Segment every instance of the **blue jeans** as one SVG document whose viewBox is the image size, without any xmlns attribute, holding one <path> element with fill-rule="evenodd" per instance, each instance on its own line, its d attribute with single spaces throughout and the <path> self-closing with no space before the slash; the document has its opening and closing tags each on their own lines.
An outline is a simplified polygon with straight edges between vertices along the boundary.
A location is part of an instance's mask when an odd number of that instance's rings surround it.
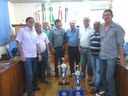
<svg viewBox="0 0 128 96">
<path fill-rule="evenodd" d="M 116 65 L 118 63 L 116 61 L 118 60 L 115 58 L 113 59 L 101 59 L 101 76 L 103 85 L 103 89 L 104 88 L 106 92 L 106 96 L 116 96 L 115 80 Z"/>
<path fill-rule="evenodd" d="M 33 96 L 34 92 L 33 91 L 34 87 L 36 87 L 36 82 L 37 68 L 37 57 L 33 58 L 26 58 L 26 62 L 24 62 L 25 76 L 26 92 L 27 91 L 30 96 Z"/>
<path fill-rule="evenodd" d="M 83 72 L 85 76 L 86 72 L 86 64 L 88 64 L 87 72 L 88 76 L 93 76 L 92 66 L 91 65 L 89 53 L 89 49 L 85 48 L 82 48 L 82 52 L 80 58 L 82 68 L 82 72 Z"/>
<path fill-rule="evenodd" d="M 94 76 L 94 85 L 98 90 L 100 88 L 101 82 L 101 68 L 100 59 L 99 55 L 97 55 L 91 54 L 91 62 Z"/>
</svg>

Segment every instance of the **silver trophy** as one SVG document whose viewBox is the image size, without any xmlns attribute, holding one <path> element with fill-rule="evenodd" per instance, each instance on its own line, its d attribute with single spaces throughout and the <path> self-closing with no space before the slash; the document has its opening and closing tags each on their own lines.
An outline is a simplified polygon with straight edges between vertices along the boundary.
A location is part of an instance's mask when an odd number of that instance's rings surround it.
<svg viewBox="0 0 128 96">
<path fill-rule="evenodd" d="M 80 69 L 80 65 L 77 65 L 76 68 L 76 70 L 72 75 L 74 78 L 76 82 L 76 89 L 79 90 L 80 88 L 80 84 L 82 79 L 83 73 L 79 71 Z"/>
<path fill-rule="evenodd" d="M 60 77 L 61 75 L 62 81 L 58 83 L 60 84 L 58 85 L 70 85 L 68 84 L 70 83 L 65 80 L 68 69 L 68 67 L 65 62 L 64 58 L 62 58 L 63 62 L 62 64 L 58 66 L 60 73 Z"/>
</svg>

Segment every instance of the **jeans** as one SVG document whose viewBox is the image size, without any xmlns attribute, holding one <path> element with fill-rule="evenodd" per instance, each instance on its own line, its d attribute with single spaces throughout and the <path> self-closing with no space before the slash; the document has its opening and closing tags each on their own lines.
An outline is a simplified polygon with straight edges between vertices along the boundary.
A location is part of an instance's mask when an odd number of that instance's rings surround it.
<svg viewBox="0 0 128 96">
<path fill-rule="evenodd" d="M 82 71 L 84 74 L 85 76 L 86 72 L 86 64 L 88 64 L 88 67 L 87 72 L 88 76 L 93 76 L 93 72 L 90 60 L 89 51 L 90 50 L 86 48 L 82 48 L 82 52 L 80 57 L 81 61 Z"/>
<path fill-rule="evenodd" d="M 98 90 L 101 86 L 100 87 L 101 84 L 101 68 L 100 59 L 99 55 L 97 55 L 91 54 L 91 62 L 94 76 L 94 85 Z"/>
<path fill-rule="evenodd" d="M 115 75 L 116 69 L 117 59 L 115 58 L 113 59 L 101 59 L 101 76 L 103 85 L 103 89 L 104 88 L 106 92 L 106 96 L 116 96 L 116 90 L 115 85 L 116 87 L 115 82 Z"/>
<path fill-rule="evenodd" d="M 59 60 L 61 65 L 62 63 L 62 59 L 64 56 L 64 51 L 61 45 L 60 47 L 56 47 L 54 48 L 55 50 L 54 55 L 55 65 L 54 63 L 55 69 L 55 75 L 58 75 L 58 64 Z"/>
<path fill-rule="evenodd" d="M 33 91 L 34 87 L 36 87 L 36 82 L 37 68 L 37 57 L 33 58 L 26 58 L 26 62 L 24 62 L 25 76 L 26 92 L 27 90 L 28 94 L 28 95 L 33 96 L 34 92 Z"/>
</svg>

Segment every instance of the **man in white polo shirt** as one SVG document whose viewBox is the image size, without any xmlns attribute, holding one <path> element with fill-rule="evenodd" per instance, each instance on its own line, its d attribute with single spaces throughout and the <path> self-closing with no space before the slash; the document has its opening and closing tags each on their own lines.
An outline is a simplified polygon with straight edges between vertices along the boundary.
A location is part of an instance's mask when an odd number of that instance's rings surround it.
<svg viewBox="0 0 128 96">
<path fill-rule="evenodd" d="M 87 69 L 88 73 L 87 71 L 88 77 L 88 82 L 92 80 L 92 76 L 93 74 L 92 69 L 89 58 L 89 53 L 90 41 L 90 37 L 93 32 L 94 32 L 92 28 L 90 28 L 90 18 L 88 17 L 84 17 L 83 21 L 84 27 L 81 27 L 79 33 L 79 51 L 81 56 L 80 57 L 81 61 L 82 71 L 84 73 L 83 77 L 85 77 L 86 71 L 86 64 L 88 64 L 88 71 Z"/>
<path fill-rule="evenodd" d="M 34 24 L 34 19 L 32 17 L 28 17 L 26 20 L 26 27 L 20 29 L 18 32 L 16 39 L 18 42 L 18 48 L 20 55 L 21 62 L 22 60 L 24 63 L 25 74 L 25 78 L 26 90 L 28 94 L 28 96 L 34 96 L 34 90 L 36 89 L 33 89 L 37 86 L 36 84 L 36 80 L 37 64 L 37 54 L 38 52 L 38 56 L 40 61 L 42 59 L 40 55 L 39 41 L 36 31 L 35 32 L 33 28 Z"/>
</svg>

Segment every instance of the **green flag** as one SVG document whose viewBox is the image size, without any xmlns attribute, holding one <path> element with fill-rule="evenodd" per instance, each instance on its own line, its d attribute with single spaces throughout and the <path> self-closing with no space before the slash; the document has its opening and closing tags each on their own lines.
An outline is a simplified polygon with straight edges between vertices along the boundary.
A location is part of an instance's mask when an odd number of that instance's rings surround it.
<svg viewBox="0 0 128 96">
<path fill-rule="evenodd" d="M 55 20 L 54 16 L 53 15 L 53 8 L 51 6 L 49 9 L 50 13 L 49 18 L 50 24 L 54 24 Z"/>
<path fill-rule="evenodd" d="M 46 20 L 46 14 L 45 9 L 46 11 L 45 7 L 42 7 L 42 20 Z"/>
</svg>

